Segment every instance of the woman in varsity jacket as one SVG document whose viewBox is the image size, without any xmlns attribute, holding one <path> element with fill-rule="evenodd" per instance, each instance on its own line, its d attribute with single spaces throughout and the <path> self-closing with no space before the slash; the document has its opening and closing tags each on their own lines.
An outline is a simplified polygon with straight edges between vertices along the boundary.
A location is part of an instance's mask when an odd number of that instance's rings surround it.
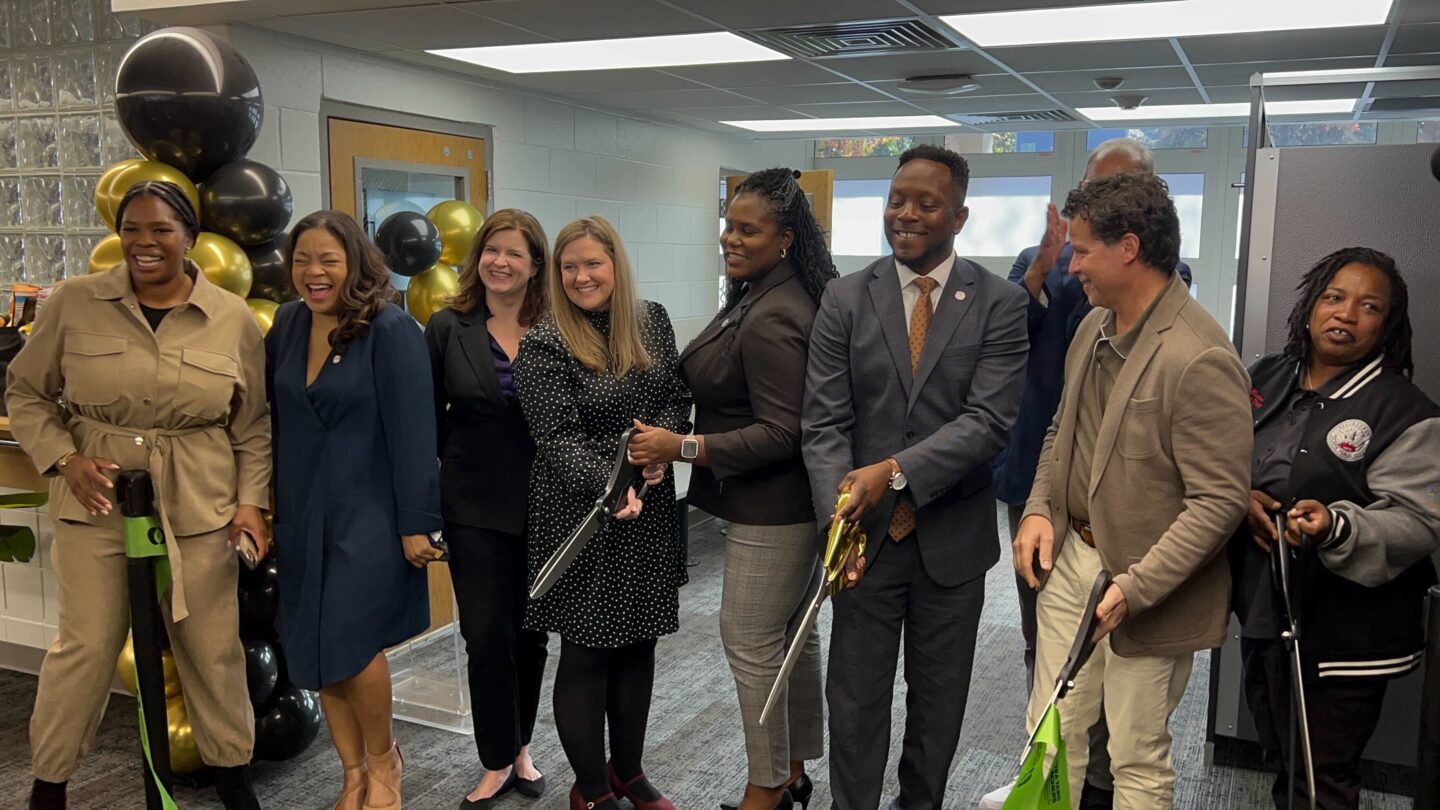
<svg viewBox="0 0 1440 810">
<path fill-rule="evenodd" d="M 1284 615 L 1270 565 L 1270 545 L 1283 540 L 1293 555 L 1292 592 L 1299 624 L 1318 808 L 1358 808 L 1360 757 L 1376 727 L 1388 682 L 1418 667 L 1424 646 L 1423 611 L 1425 591 L 1438 580 L 1430 555 L 1440 546 L 1440 466 L 1433 462 L 1440 445 L 1440 409 L 1414 384 L 1407 288 L 1391 257 L 1369 248 L 1346 248 L 1324 258 L 1304 276 L 1284 351 L 1262 358 L 1251 370 L 1255 433 L 1250 511 L 1230 545 L 1236 614 L 1241 619 L 1245 692 L 1267 760 L 1281 769 L 1272 792 L 1277 808 L 1286 808 L 1290 681 L 1288 654 L 1280 638 Z M 1310 790 L 1297 770 L 1297 804 Z M 1275 515 L 1284 517 L 1283 532 L 1276 527 Z"/>
</svg>

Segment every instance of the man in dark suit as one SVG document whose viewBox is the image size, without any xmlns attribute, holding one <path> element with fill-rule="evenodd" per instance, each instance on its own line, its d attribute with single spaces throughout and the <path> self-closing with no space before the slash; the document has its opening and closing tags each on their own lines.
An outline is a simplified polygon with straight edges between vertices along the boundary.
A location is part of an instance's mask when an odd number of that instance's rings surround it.
<svg viewBox="0 0 1440 810">
<path fill-rule="evenodd" d="M 885 235 L 894 254 L 827 286 L 813 327 L 802 417 L 802 449 L 820 522 L 828 524 L 838 491 L 851 492 L 844 517 L 861 522 L 870 538 L 868 558 L 847 561 L 846 592 L 836 596 L 827 688 L 830 709 L 830 777 L 834 807 L 844 810 L 873 810 L 879 806 L 889 745 L 892 690 L 902 632 L 905 640 L 906 724 L 898 776 L 901 793 L 892 806 L 906 810 L 939 809 L 961 729 L 984 593 L 984 574 L 999 558 L 991 462 L 1004 446 L 1017 413 L 1028 346 L 1024 291 L 955 254 L 952 241 L 966 223 L 968 168 L 962 156 L 928 144 L 906 151 L 892 182 L 884 215 Z"/>
<path fill-rule="evenodd" d="M 1073 252 L 1067 238 L 1067 224 L 1053 204 L 1047 205 L 1047 228 L 1040 244 L 1021 251 L 1010 272 L 1009 280 L 1025 288 L 1029 296 L 1028 313 L 1030 352 L 1018 419 L 1011 434 L 1010 444 L 997 460 L 995 475 L 997 498 L 1007 505 L 1010 536 L 1012 543 L 1034 480 L 1041 447 L 1061 398 L 1065 356 L 1076 328 L 1092 308 L 1078 279 L 1068 272 Z M 1082 183 L 1124 172 L 1154 172 L 1154 158 L 1148 150 L 1133 139 L 1117 138 L 1105 141 L 1090 153 Z M 1082 807 L 1107 808 L 1112 785 L 1106 743 L 1108 737 L 1102 716 L 1091 735 L 1091 763 Z M 1033 679 L 1036 639 L 1036 591 L 1017 575 L 1027 685 Z M 987 795 L 980 810 L 1001 807 L 1009 791 L 1009 785 Z M 1175 267 L 1187 287 L 1191 284 L 1191 269 L 1182 261 Z"/>
</svg>

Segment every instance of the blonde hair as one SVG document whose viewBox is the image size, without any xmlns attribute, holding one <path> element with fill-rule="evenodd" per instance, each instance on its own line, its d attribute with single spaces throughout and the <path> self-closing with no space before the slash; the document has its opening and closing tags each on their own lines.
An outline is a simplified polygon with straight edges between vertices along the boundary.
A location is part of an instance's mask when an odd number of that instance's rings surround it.
<svg viewBox="0 0 1440 810">
<path fill-rule="evenodd" d="M 608 372 L 621 379 L 631 371 L 648 369 L 652 363 L 641 339 L 641 313 L 632 269 L 620 238 L 614 227 L 602 217 L 594 215 L 571 222 L 557 234 L 546 285 L 551 305 L 551 315 L 571 354 L 588 369 L 598 374 Z M 570 243 L 588 235 L 604 247 L 614 266 L 614 281 L 610 304 L 610 335 L 608 341 L 585 317 L 580 309 L 569 298 L 564 289 L 560 255 Z"/>
<path fill-rule="evenodd" d="M 547 239 L 542 227 L 533 215 L 519 209 L 501 209 L 490 216 L 477 233 L 459 276 L 459 290 L 448 303 L 450 308 L 463 313 L 471 313 L 486 302 L 486 289 L 480 279 L 478 269 L 486 243 L 497 233 L 507 230 L 517 230 L 526 242 L 533 264 L 533 273 L 527 285 L 525 297 L 518 315 L 518 322 L 523 326 L 531 326 L 543 316 L 547 307 L 544 274 L 549 262 Z"/>
</svg>

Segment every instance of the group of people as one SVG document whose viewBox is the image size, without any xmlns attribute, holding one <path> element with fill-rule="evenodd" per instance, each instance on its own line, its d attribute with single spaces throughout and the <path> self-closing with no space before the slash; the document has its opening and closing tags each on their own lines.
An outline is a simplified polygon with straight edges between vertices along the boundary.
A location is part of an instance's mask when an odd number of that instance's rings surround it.
<svg viewBox="0 0 1440 810">
<path fill-rule="evenodd" d="M 1001 558 L 995 499 L 1007 502 L 1031 685 L 1026 730 L 1038 723 L 1098 570 L 1116 575 L 1098 610 L 1099 647 L 1061 706 L 1073 797 L 1145 809 L 1174 803 L 1168 720 L 1184 692 L 1195 652 L 1220 645 L 1232 606 L 1245 624 L 1246 689 L 1268 757 L 1281 762 L 1290 702 L 1275 587 L 1266 568 L 1271 543 L 1293 547 L 1307 619 L 1312 739 L 1320 807 L 1355 807 L 1358 764 L 1389 680 L 1418 665 L 1422 591 L 1436 579 L 1428 557 L 1440 544 L 1440 472 L 1429 460 L 1440 412 L 1412 383 L 1405 283 L 1388 256 L 1358 247 L 1329 255 L 1306 276 L 1285 350 L 1245 370 L 1222 327 L 1190 296 L 1175 207 L 1147 152 L 1131 141 L 1111 141 L 1092 154 L 1084 179 L 1006 280 L 955 254 L 970 173 L 961 155 L 925 144 L 901 155 L 883 214 L 890 255 L 840 279 L 795 172 L 760 170 L 734 188 L 720 241 L 727 280 L 722 310 L 682 352 L 663 306 L 637 298 L 635 274 L 616 229 L 599 216 L 568 223 L 551 244 L 534 216 L 512 208 L 494 212 L 475 237 L 455 298 L 420 331 L 393 300 L 384 259 L 349 215 L 321 210 L 297 223 L 285 248 L 299 301 L 284 305 L 263 338 L 243 302 L 212 285 L 184 255 L 200 229 L 193 206 L 173 185 L 142 182 L 118 206 L 124 264 L 58 287 L 7 374 L 13 432 L 52 485 L 60 630 L 43 663 L 31 728 L 34 810 L 64 808 L 66 784 L 95 734 L 127 626 L 122 531 L 112 492 L 118 470 L 150 470 L 174 578 L 162 608 L 200 750 L 226 808 L 258 808 L 247 765 L 254 739 L 234 597 L 242 533 L 267 552 L 272 488 L 281 598 L 278 632 L 293 682 L 318 691 L 343 772 L 336 809 L 400 808 L 404 759 L 392 733 L 388 648 L 428 628 L 426 565 L 448 560 L 466 648 L 482 777 L 460 807 L 491 808 L 505 792 L 540 797 L 546 780 L 530 753 L 550 633 L 562 638 L 553 701 L 556 730 L 574 775 L 571 810 L 674 810 L 643 767 L 658 637 L 676 632 L 686 572 L 672 466 L 693 464 L 689 503 L 728 522 L 719 631 L 737 689 L 749 773 L 739 810 L 808 807 L 814 791 L 805 764 L 824 755 L 827 701 L 832 806 L 846 810 L 880 807 L 890 741 L 893 685 L 903 639 L 907 710 L 895 808 L 941 808 L 963 721 L 988 570 Z M 808 599 L 822 583 L 819 542 L 834 517 L 859 523 L 872 542 L 845 561 L 825 673 L 817 632 L 797 638 Z M 622 449 L 640 477 L 550 590 L 528 599 L 534 576 L 586 518 Z M 775 713 L 759 718 L 790 646 L 800 654 Z"/>
</svg>

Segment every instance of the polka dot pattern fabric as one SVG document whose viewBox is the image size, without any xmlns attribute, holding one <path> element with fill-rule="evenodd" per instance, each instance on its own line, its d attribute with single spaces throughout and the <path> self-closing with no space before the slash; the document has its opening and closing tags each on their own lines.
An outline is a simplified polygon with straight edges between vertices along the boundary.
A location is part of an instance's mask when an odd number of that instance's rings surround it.
<svg viewBox="0 0 1440 810">
<path fill-rule="evenodd" d="M 581 524 L 606 484 L 621 433 L 636 420 L 683 434 L 689 433 L 690 394 L 680 379 L 674 333 L 666 310 L 656 302 L 641 301 L 642 340 L 653 364 L 648 369 L 630 372 L 624 378 L 591 372 L 572 356 L 553 321 L 547 315 L 524 337 L 515 366 L 516 389 L 538 450 L 532 472 L 528 511 L 528 560 L 530 581 L 555 551 Z M 679 535 L 672 468 L 660 485 L 649 489 L 641 515 L 629 521 L 606 520 L 556 584 L 527 608 L 526 625 L 529 629 L 558 633 L 567 640 L 593 648 L 616 648 L 678 631 L 678 588 L 689 580 Z M 608 339 L 610 328 L 609 313 L 586 313 L 587 320 Z"/>
</svg>

